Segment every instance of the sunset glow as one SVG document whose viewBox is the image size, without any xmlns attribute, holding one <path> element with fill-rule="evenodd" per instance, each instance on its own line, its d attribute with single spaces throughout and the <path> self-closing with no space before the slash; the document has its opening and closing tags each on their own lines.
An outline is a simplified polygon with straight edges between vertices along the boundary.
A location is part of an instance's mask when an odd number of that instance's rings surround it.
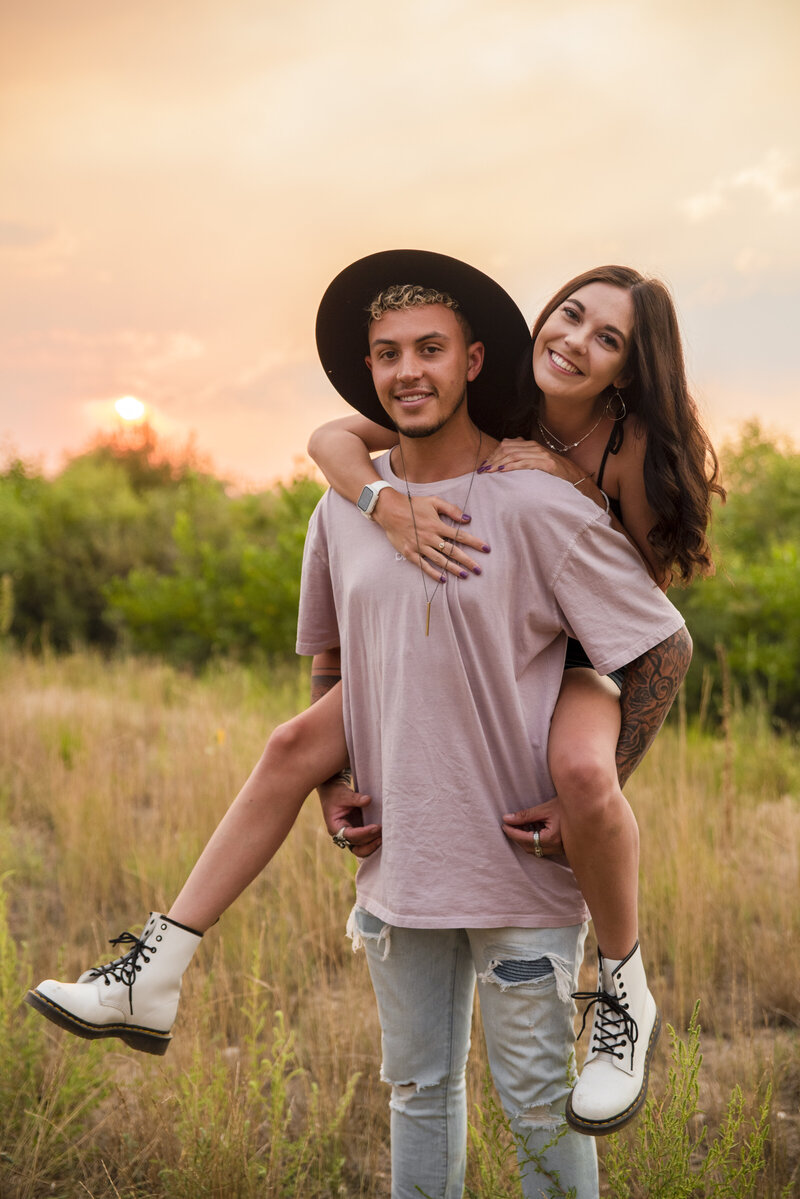
<svg viewBox="0 0 800 1199">
<path fill-rule="evenodd" d="M 145 413 L 145 404 L 134 396 L 124 396 L 117 400 L 114 405 L 115 410 L 119 416 L 123 421 L 133 423 L 141 421 L 144 417 Z"/>
<path fill-rule="evenodd" d="M 375 250 L 403 246 L 440 251 L 471 262 L 507 287 L 532 325 L 543 304 L 568 278 L 604 263 L 620 263 L 665 279 L 677 299 L 693 392 L 717 443 L 736 434 L 749 417 L 800 440 L 800 378 L 795 332 L 800 320 L 800 153 L 798 149 L 800 5 L 770 0 L 759 6 L 680 0 L 575 0 L 567 7 L 524 0 L 409 0 L 403 7 L 310 0 L 298 5 L 173 1 L 158 8 L 158 54 L 153 53 L 152 7 L 71 0 L 56 5 L 30 0 L 5 6 L 3 93 L 16 118 L 0 126 L 4 189 L 0 218 L 0 443 L 55 463 L 108 423 L 145 421 L 179 441 L 191 436 L 221 471 L 261 482 L 291 475 L 315 425 L 349 411 L 320 370 L 314 339 L 315 314 L 325 287 L 346 264 Z M 709 46 L 724 69 L 709 73 Z"/>
</svg>

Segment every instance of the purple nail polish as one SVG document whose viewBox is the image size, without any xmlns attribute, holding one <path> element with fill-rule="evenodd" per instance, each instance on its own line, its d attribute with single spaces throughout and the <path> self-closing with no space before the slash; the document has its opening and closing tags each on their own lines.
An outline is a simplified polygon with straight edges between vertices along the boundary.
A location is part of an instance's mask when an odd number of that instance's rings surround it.
<svg viewBox="0 0 800 1199">
<path fill-rule="evenodd" d="M 483 544 L 481 547 L 482 552 L 486 553 L 490 552 L 490 546 L 487 544 Z"/>
<path fill-rule="evenodd" d="M 460 570 L 459 573 L 459 577 L 463 579 L 468 577 L 468 572 L 465 570 Z"/>
<path fill-rule="evenodd" d="M 471 520 L 471 515 L 464 513 L 462 513 L 461 520 L 462 523 L 469 523 Z"/>
<path fill-rule="evenodd" d="M 501 464 L 497 469 L 500 473 L 501 472 L 505 469 L 505 466 Z"/>
<path fill-rule="evenodd" d="M 439 579 L 440 583 L 445 583 L 446 581 L 446 575 L 442 574 Z"/>
<path fill-rule="evenodd" d="M 482 571 L 480 567 L 476 566 L 472 568 L 475 575 L 481 575 Z"/>
</svg>

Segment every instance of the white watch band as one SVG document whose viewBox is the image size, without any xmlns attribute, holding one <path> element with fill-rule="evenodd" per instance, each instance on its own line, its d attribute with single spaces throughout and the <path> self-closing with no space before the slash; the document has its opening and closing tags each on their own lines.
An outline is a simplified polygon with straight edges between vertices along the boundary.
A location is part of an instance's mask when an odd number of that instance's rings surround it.
<svg viewBox="0 0 800 1199">
<path fill-rule="evenodd" d="M 391 487 L 391 483 L 386 480 L 368 484 L 363 488 L 361 493 L 357 502 L 357 508 L 369 519 L 373 519 L 372 514 L 376 505 L 380 491 L 384 488 Z"/>
</svg>

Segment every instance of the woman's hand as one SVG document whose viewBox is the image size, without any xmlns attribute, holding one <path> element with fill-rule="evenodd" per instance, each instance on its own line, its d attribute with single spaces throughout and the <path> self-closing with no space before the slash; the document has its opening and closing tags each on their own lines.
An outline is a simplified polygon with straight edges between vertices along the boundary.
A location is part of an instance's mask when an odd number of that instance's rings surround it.
<svg viewBox="0 0 800 1199">
<path fill-rule="evenodd" d="M 565 457 L 549 450 L 537 442 L 520 439 L 503 439 L 493 453 L 479 469 L 478 473 L 497 472 L 525 469 L 538 469 L 562 478 L 573 484 L 586 477 L 586 472 Z"/>
<path fill-rule="evenodd" d="M 478 537 L 466 532 L 465 526 L 470 520 L 468 513 L 463 515 L 456 505 L 435 497 L 423 496 L 412 497 L 414 517 L 413 521 L 408 497 L 390 488 L 384 488 L 380 493 L 373 517 L 383 530 L 394 549 L 410 562 L 419 567 L 433 580 L 440 580 L 445 571 L 460 578 L 467 578 L 470 573 L 480 576 L 481 568 L 466 549 L 488 554 L 490 547 Z"/>
<path fill-rule="evenodd" d="M 503 831 L 520 849 L 529 854 L 542 857 L 556 856 L 564 853 L 560 830 L 560 811 L 557 796 L 550 800 L 527 809 L 503 816 Z M 538 838 L 534 835 L 538 831 Z"/>
</svg>

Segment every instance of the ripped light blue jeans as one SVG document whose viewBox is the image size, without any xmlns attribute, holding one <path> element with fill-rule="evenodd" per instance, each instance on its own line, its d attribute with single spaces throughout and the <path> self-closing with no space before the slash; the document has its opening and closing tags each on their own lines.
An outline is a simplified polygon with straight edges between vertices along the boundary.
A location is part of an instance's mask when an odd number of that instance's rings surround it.
<svg viewBox="0 0 800 1199">
<path fill-rule="evenodd" d="M 492 1076 L 510 1126 L 518 1138 L 522 1187 L 526 1199 L 563 1195 L 573 1186 L 578 1199 L 598 1199 L 598 1175 L 594 1140 L 569 1130 L 563 1114 L 574 1068 L 574 1006 L 569 993 L 576 988 L 586 931 L 585 925 L 551 929 L 420 929 L 391 926 L 356 906 L 347 925 L 355 949 L 364 946 L 377 1002 L 382 1032 L 382 1079 L 391 1085 L 392 1199 L 462 1199 L 466 1162 L 467 1124 L 465 1079 L 476 977 L 482 1018 Z"/>
</svg>

